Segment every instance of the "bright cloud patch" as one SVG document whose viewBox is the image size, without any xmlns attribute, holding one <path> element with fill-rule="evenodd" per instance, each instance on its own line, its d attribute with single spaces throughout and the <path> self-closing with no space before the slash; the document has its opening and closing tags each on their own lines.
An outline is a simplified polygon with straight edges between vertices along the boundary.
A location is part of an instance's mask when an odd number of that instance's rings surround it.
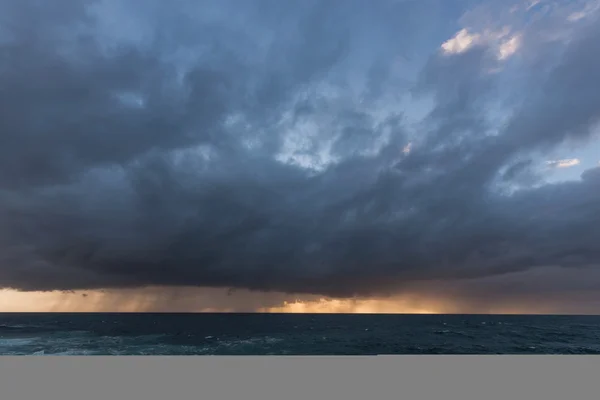
<svg viewBox="0 0 600 400">
<path fill-rule="evenodd" d="M 513 55 L 519 49 L 521 42 L 521 35 L 516 35 L 501 44 L 498 52 L 498 56 L 500 60 L 506 59 Z"/>
<path fill-rule="evenodd" d="M 485 31 L 482 33 L 474 33 L 465 28 L 460 30 L 455 36 L 442 44 L 441 49 L 446 54 L 460 54 L 466 52 L 474 46 L 481 45 L 486 45 L 496 50 L 498 60 L 504 60 L 515 54 L 519 48 L 521 43 L 521 34 L 515 34 L 509 37 L 510 32 L 510 28 L 506 27 L 499 31 Z"/>
<path fill-rule="evenodd" d="M 557 160 L 547 161 L 547 165 L 554 168 L 567 168 L 575 166 L 580 164 L 582 162 L 578 159 L 574 158 L 575 159 L 569 159 Z"/>
<path fill-rule="evenodd" d="M 458 54 L 462 53 L 466 51 L 474 45 L 478 44 L 481 40 L 481 35 L 469 33 L 468 29 L 462 29 L 452 38 L 442 44 L 442 48 L 445 53 L 450 54 Z"/>
</svg>

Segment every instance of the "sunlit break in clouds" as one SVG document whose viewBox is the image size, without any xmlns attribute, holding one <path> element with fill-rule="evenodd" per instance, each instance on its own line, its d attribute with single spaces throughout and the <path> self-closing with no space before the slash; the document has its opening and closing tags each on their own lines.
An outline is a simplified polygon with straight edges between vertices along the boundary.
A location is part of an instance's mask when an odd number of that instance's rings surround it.
<svg viewBox="0 0 600 400">
<path fill-rule="evenodd" d="M 562 159 L 564 160 L 548 161 L 547 162 L 548 166 L 552 167 L 561 168 L 567 168 L 581 164 L 579 159 Z"/>
<path fill-rule="evenodd" d="M 600 305 L 600 137 L 600 3 L 594 0 L 380 1 L 369 4 L 360 0 L 201 0 L 92 0 L 22 1 L 0 0 L 0 311 L 221 311 L 381 313 L 528 312 L 598 313 Z"/>
</svg>

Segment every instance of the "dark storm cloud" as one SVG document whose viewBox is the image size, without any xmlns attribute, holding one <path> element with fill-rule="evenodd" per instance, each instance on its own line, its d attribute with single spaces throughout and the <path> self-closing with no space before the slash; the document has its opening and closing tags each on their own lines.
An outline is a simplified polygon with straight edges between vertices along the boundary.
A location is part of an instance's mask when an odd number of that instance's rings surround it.
<svg viewBox="0 0 600 400">
<path fill-rule="evenodd" d="M 0 286 L 36 291 L 161 285 L 210 286 L 347 296 L 395 291 L 414 281 L 484 277 L 541 266 L 600 267 L 600 182 L 598 169 L 587 171 L 579 181 L 534 186 L 507 196 L 495 184 L 515 182 L 530 167 L 529 152 L 548 149 L 570 138 L 588 140 L 600 114 L 600 53 L 594 51 L 600 35 L 597 25 L 580 30 L 546 77 L 533 80 L 523 95 L 510 120 L 495 135 L 486 114 L 502 87 L 491 70 L 500 66 L 490 46 L 478 45 L 461 54 L 442 54 L 426 32 L 434 32 L 441 2 L 381 2 L 369 8 L 362 2 L 192 2 L 148 2 L 145 8 L 128 1 L 80 2 L 62 0 L 52 7 L 33 1 L 1 1 L 3 23 L 0 42 Z M 412 137 L 398 105 L 383 118 L 377 116 L 396 96 L 409 92 L 434 98 L 434 107 Z M 393 75 L 414 52 L 431 41 L 434 47 L 413 88 Z M 304 166 L 284 161 L 283 153 L 295 152 Z M 388 138 L 385 145 L 368 153 L 375 142 Z M 410 151 L 402 152 L 409 140 L 416 140 Z M 130 21 L 131 26 L 108 24 L 113 21 Z"/>
</svg>

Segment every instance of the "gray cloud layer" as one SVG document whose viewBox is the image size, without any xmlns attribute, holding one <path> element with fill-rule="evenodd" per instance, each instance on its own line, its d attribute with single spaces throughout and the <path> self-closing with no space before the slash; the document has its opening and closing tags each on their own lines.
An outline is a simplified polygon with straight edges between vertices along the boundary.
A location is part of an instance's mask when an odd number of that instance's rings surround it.
<svg viewBox="0 0 600 400">
<path fill-rule="evenodd" d="M 490 276 L 542 266 L 600 267 L 600 168 L 585 171 L 580 181 L 533 185 L 509 195 L 499 187 L 525 182 L 540 183 L 531 170 L 530 155 L 570 140 L 589 141 L 600 114 L 600 24 L 580 25 L 572 40 L 553 53 L 543 52 L 530 65 L 545 64 L 545 71 L 523 69 L 527 85 L 506 88 L 499 75 L 487 72 L 499 63 L 488 46 L 478 45 L 461 54 L 443 55 L 436 47 L 457 29 L 439 19 L 449 11 L 446 2 L 380 2 L 367 8 L 362 1 L 337 2 L 207 1 L 145 2 L 144 8 L 132 1 L 57 1 L 51 3 L 0 0 L 0 286 L 27 290 L 78 289 L 156 285 L 196 285 L 346 296 L 392 292 L 413 281 Z M 397 99 L 409 93 L 434 99 L 434 106 L 413 136 Z M 512 117 L 498 129 L 485 117 L 496 99 L 506 95 L 519 98 L 508 107 Z M 290 132 L 299 132 L 296 157 L 312 160 L 312 169 L 281 161 L 290 145 Z M 316 165 L 318 156 L 328 149 L 330 164 Z M 424 63 L 414 83 L 408 77 L 422 59 Z M 521 51 L 535 53 L 536 42 L 525 42 Z M 416 143 L 408 154 L 401 151 L 410 140 Z M 378 140 L 385 144 L 368 153 Z"/>
</svg>

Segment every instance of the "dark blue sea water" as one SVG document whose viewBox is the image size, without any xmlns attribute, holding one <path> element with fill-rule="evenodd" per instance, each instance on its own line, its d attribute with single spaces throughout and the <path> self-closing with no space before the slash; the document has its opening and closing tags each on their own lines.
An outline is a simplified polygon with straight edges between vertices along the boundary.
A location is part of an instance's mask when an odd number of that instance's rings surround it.
<svg viewBox="0 0 600 400">
<path fill-rule="evenodd" d="M 365 355 L 388 354 L 600 354 L 600 316 L 505 316 L 461 315 L 358 315 L 256 314 L 0 314 L 0 354 L 5 355 Z"/>
</svg>

